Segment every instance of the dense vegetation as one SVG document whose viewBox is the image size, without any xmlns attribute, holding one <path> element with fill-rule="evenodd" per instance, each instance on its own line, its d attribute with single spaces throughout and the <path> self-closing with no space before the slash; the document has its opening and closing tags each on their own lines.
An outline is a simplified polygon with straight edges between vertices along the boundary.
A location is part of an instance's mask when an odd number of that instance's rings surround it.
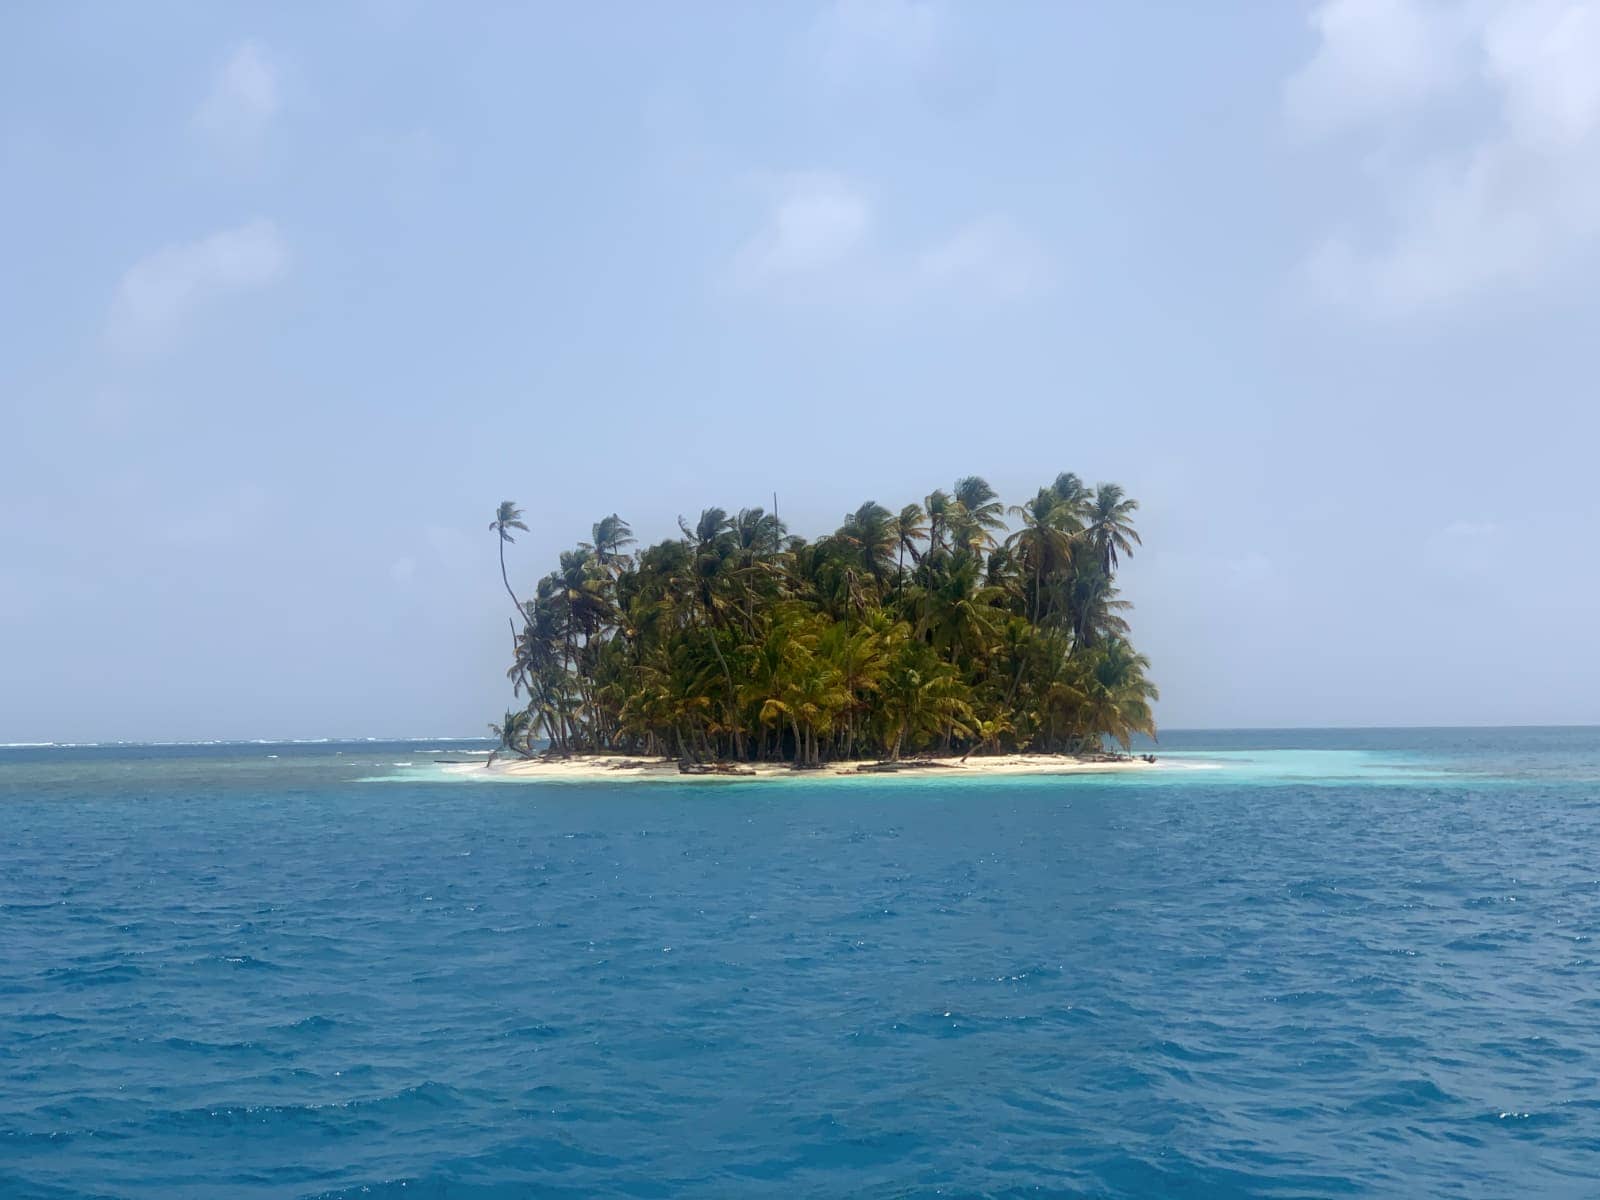
<svg viewBox="0 0 1600 1200">
<path fill-rule="evenodd" d="M 1154 730 L 1146 659 L 1133 650 L 1114 574 L 1140 540 L 1132 519 L 1138 504 L 1112 483 L 1089 489 L 1070 472 L 1008 512 L 1018 523 L 1009 531 L 1002 505 L 983 478 L 968 477 L 894 513 L 874 501 L 863 504 L 833 533 L 810 542 L 791 535 L 772 512 L 707 508 L 692 526 L 679 519 L 682 536 L 638 551 L 629 526 L 614 513 L 593 526 L 591 540 L 566 553 L 526 603 L 518 599 L 505 572 L 504 547 L 525 525 L 515 504 L 502 503 L 490 528 L 500 535 L 502 579 L 514 605 L 512 681 L 527 705 L 493 728 L 508 749 L 528 754 L 532 738 L 548 738 L 552 752 L 616 750 L 716 760 L 785 760 L 809 767 L 830 759 L 897 758 L 913 752 L 1079 751 Z"/>
</svg>

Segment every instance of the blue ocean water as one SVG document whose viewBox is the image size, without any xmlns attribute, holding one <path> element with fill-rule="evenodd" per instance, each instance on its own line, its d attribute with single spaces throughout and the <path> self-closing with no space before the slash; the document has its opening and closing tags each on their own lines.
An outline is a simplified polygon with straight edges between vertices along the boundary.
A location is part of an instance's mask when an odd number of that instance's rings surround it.
<svg viewBox="0 0 1600 1200">
<path fill-rule="evenodd" d="M 0 1197 L 17 1198 L 1104 1196 L 1108 1197 L 1591 1196 L 1600 1191 L 1600 730 L 1552 729 L 1192 734 L 1163 737 L 1161 771 L 1122 776 L 552 785 L 443 780 L 432 763 L 467 749 L 438 743 L 0 749 Z"/>
</svg>

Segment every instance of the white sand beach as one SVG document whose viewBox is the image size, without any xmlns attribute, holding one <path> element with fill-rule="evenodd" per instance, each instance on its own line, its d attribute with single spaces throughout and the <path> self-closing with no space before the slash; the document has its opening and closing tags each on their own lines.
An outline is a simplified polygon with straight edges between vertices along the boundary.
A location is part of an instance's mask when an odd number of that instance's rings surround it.
<svg viewBox="0 0 1600 1200">
<path fill-rule="evenodd" d="M 563 757 L 525 759 L 501 757 L 491 765 L 480 762 L 442 764 L 445 773 L 491 779 L 548 782 L 656 781 L 786 779 L 847 776 L 859 778 L 908 777 L 960 777 L 1102 773 L 1149 770 L 1160 766 L 1140 758 L 1095 758 L 1042 754 L 1017 754 L 905 760 L 890 770 L 873 760 L 832 762 L 813 770 L 796 771 L 786 763 L 743 763 L 724 772 L 683 774 L 676 759 L 622 755 L 581 754 Z"/>
</svg>

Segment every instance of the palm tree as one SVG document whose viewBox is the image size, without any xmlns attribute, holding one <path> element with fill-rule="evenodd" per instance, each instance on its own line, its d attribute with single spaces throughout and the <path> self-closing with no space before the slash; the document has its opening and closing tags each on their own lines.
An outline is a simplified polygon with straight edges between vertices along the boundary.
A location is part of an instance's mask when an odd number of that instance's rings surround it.
<svg viewBox="0 0 1600 1200">
<path fill-rule="evenodd" d="M 732 733 L 736 758 L 744 758 L 743 730 L 737 718 L 737 690 L 721 644 L 719 633 L 725 601 L 722 594 L 726 566 L 735 546 L 733 521 L 724 509 L 714 507 L 703 510 L 692 534 L 681 516 L 678 523 L 686 539 L 692 538 L 695 553 L 693 562 L 694 598 L 706 615 L 707 621 L 705 632 L 724 680 L 727 724 Z"/>
<path fill-rule="evenodd" d="M 1078 557 L 1063 583 L 1065 610 L 1078 645 L 1088 648 L 1109 637 L 1124 636 L 1128 631 L 1127 621 L 1118 614 L 1129 607 L 1127 602 L 1118 598 L 1118 590 L 1103 569 L 1098 558 L 1085 554 Z"/>
<path fill-rule="evenodd" d="M 1086 509 L 1086 525 L 1103 570 L 1108 577 L 1114 574 L 1119 564 L 1118 552 L 1131 557 L 1134 544 L 1143 544 L 1132 522 L 1132 515 L 1139 507 L 1137 500 L 1126 498 L 1122 488 L 1115 484 L 1099 484 Z"/>
<path fill-rule="evenodd" d="M 898 547 L 897 577 L 899 590 L 903 592 L 905 554 L 910 551 L 914 564 L 920 562 L 921 557 L 915 544 L 918 540 L 928 535 L 927 515 L 919 504 L 911 503 L 903 507 L 894 521 L 894 531 Z"/>
<path fill-rule="evenodd" d="M 958 538 L 970 549 L 975 550 L 993 544 L 993 532 L 1004 527 L 1004 507 L 987 481 L 976 475 L 957 479 L 954 489 L 954 498 L 960 515 L 952 525 L 958 526 Z"/>
<path fill-rule="evenodd" d="M 511 501 L 505 500 L 498 506 L 496 518 L 490 523 L 489 530 L 498 532 L 500 567 L 505 588 L 520 616 L 523 610 L 522 605 L 511 588 L 506 570 L 504 555 L 504 545 L 516 541 L 509 530 L 527 531 L 527 527 L 521 519 L 523 512 Z"/>
<path fill-rule="evenodd" d="M 955 502 L 952 497 L 941 489 L 936 489 L 925 498 L 924 507 L 928 520 L 929 557 L 931 557 L 943 550 L 945 536 L 955 511 Z"/>
<path fill-rule="evenodd" d="M 1022 528 L 1008 538 L 1005 545 L 1014 548 L 1032 583 L 1029 595 L 1029 617 L 1036 626 L 1040 622 L 1045 578 L 1054 577 L 1067 568 L 1071 561 L 1074 534 L 1079 528 L 1077 516 L 1055 491 L 1041 488 L 1029 504 L 1010 507 L 1009 513 L 1022 521 Z"/>
<path fill-rule="evenodd" d="M 984 583 L 978 556 L 961 550 L 955 555 L 933 585 L 922 590 L 919 599 L 921 633 L 932 646 L 943 651 L 954 666 L 962 653 L 972 656 L 982 655 L 1004 615 L 999 603 L 1004 599 L 1004 591 Z"/>
<path fill-rule="evenodd" d="M 1083 660 L 1082 689 L 1085 700 L 1078 713 L 1079 733 L 1083 739 L 1098 739 L 1102 734 L 1111 736 L 1128 750 L 1134 732 L 1155 736 L 1155 726 L 1150 702 L 1159 698 L 1159 690 L 1144 677 L 1150 660 L 1136 652 L 1124 641 L 1117 639 L 1108 642 Z"/>
<path fill-rule="evenodd" d="M 499 742 L 486 761 L 486 766 L 492 764 L 496 756 L 503 751 L 515 753 L 524 758 L 532 758 L 528 745 L 532 729 L 532 717 L 527 710 L 506 711 L 500 724 L 490 723 L 488 727 Z"/>
<path fill-rule="evenodd" d="M 1091 497 L 1090 490 L 1076 473 L 1065 472 L 1058 475 L 1050 489 L 1055 495 L 1058 501 L 1077 516 L 1081 525 L 1083 514 Z"/>
<path fill-rule="evenodd" d="M 904 627 L 904 622 L 895 622 L 881 609 L 874 608 L 864 622 L 855 624 L 833 623 L 823 630 L 818 640 L 817 653 L 837 674 L 847 698 L 844 708 L 845 725 L 841 733 L 845 757 L 854 756 L 858 730 L 857 715 L 867 708 L 880 687 L 887 664 L 887 646 Z"/>
<path fill-rule="evenodd" d="M 610 570 L 618 568 L 629 561 L 624 548 L 635 544 L 631 529 L 617 514 L 613 513 L 592 526 L 592 542 L 579 544 L 581 549 L 590 549 L 600 564 Z"/>
<path fill-rule="evenodd" d="M 906 639 L 901 643 L 895 660 L 886 672 L 883 688 L 883 705 L 889 728 L 885 742 L 886 758 L 897 761 L 908 744 L 914 747 L 923 739 L 954 728 L 967 731 L 974 719 L 967 688 L 954 667 L 938 660 L 931 649 L 913 639 Z"/>
<path fill-rule="evenodd" d="M 881 587 L 886 580 L 897 542 L 897 519 L 883 506 L 873 501 L 867 501 L 847 517 L 837 536 L 858 550 L 861 564 Z"/>
<path fill-rule="evenodd" d="M 761 507 L 741 509 L 732 522 L 731 527 L 737 546 L 749 559 L 772 558 L 783 551 L 785 539 L 784 526 L 775 514 L 768 513 Z"/>
</svg>

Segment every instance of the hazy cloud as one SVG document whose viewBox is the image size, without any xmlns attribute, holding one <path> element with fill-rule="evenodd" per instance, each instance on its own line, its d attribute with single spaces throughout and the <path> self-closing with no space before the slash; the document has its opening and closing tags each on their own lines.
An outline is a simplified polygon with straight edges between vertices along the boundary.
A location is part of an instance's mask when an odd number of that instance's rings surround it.
<svg viewBox="0 0 1600 1200">
<path fill-rule="evenodd" d="M 162 540 L 178 546 L 198 546 L 231 542 L 242 532 L 244 527 L 264 510 L 268 496 L 260 486 L 247 482 L 239 485 L 231 495 L 213 498 L 194 512 L 170 523 L 162 529 Z"/>
<path fill-rule="evenodd" d="M 1386 152 L 1369 158 L 1366 170 L 1385 214 L 1381 227 L 1363 236 L 1343 231 L 1329 235 L 1308 260 L 1309 279 L 1327 299 L 1360 310 L 1396 316 L 1448 303 L 1500 286 L 1533 283 L 1600 237 L 1600 0 L 1325 0 L 1312 15 L 1320 39 L 1317 53 L 1286 86 L 1286 115 L 1296 128 L 1309 134 L 1360 133 Z M 1451 120 L 1439 128 L 1468 130 L 1456 142 L 1418 146 L 1418 121 L 1435 110 Z"/>
<path fill-rule="evenodd" d="M 1030 295 L 1047 286 L 1051 275 L 1049 255 L 1004 215 L 990 215 L 969 222 L 926 245 L 900 251 L 878 235 L 877 209 L 864 187 L 836 174 L 808 173 L 782 177 L 775 188 L 762 222 L 736 253 L 728 276 L 736 290 L 851 304 L 899 305 L 924 297 L 959 297 L 965 302 L 1011 300 Z"/>
<path fill-rule="evenodd" d="M 943 7 L 925 0 L 834 0 L 819 17 L 816 41 L 824 80 L 837 87 L 902 80 L 925 71 L 937 62 L 948 36 L 948 21 Z"/>
<path fill-rule="evenodd" d="M 1465 75 L 1466 24 L 1463 14 L 1433 0 L 1326 0 L 1314 9 L 1309 20 L 1319 39 L 1315 56 L 1288 81 L 1285 91 L 1286 114 L 1292 126 L 1308 135 L 1328 134 L 1375 121 L 1391 120 L 1398 112 L 1415 109 L 1460 83 Z"/>
<path fill-rule="evenodd" d="M 1487 574 L 1505 555 L 1506 551 L 1503 525 L 1496 522 L 1456 521 L 1430 535 L 1423 545 L 1422 560 L 1432 570 L 1457 578 Z"/>
<path fill-rule="evenodd" d="M 927 287 L 958 290 L 972 297 L 997 300 L 1016 299 L 1043 290 L 1050 282 L 1050 262 L 1043 249 L 1005 217 L 991 216 L 974 221 L 922 252 L 917 259 L 916 274 Z"/>
<path fill-rule="evenodd" d="M 842 264 L 861 251 L 867 240 L 872 218 L 871 206 L 862 191 L 838 176 L 818 173 L 790 176 L 780 181 L 765 221 L 738 252 L 733 268 L 735 281 L 746 286 L 757 286 L 815 273 Z"/>
<path fill-rule="evenodd" d="M 234 50 L 217 72 L 210 92 L 193 116 L 196 128 L 236 148 L 253 143 L 265 130 L 279 111 L 281 102 L 278 72 L 263 46 L 248 40 Z"/>
<path fill-rule="evenodd" d="M 234 229 L 221 231 L 192 242 L 169 246 L 135 263 L 122 277 L 108 322 L 107 338 L 114 347 L 125 352 L 146 352 L 162 348 L 176 336 L 186 319 L 202 305 L 234 293 L 267 286 L 282 278 L 288 267 L 288 247 L 272 221 L 259 220 Z"/>
</svg>

